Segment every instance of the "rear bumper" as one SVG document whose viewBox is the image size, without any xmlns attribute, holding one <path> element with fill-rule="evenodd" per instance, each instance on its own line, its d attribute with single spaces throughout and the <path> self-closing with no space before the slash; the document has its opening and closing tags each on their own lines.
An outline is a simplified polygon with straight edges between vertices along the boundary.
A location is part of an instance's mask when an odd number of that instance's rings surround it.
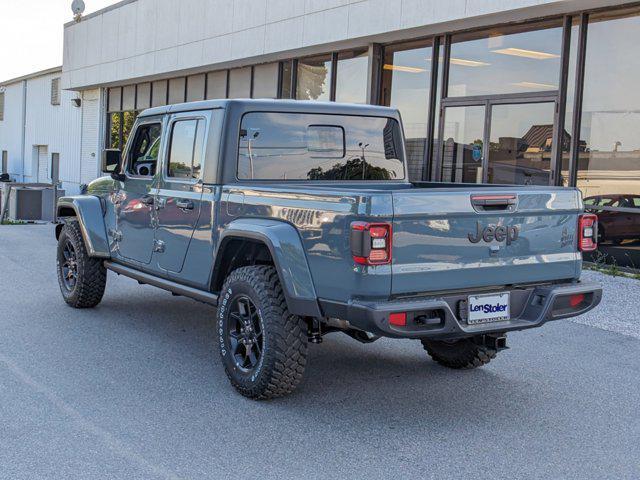
<svg viewBox="0 0 640 480">
<path fill-rule="evenodd" d="M 471 292 L 419 299 L 383 302 L 357 302 L 343 303 L 321 300 L 320 304 L 325 316 L 347 320 L 353 327 L 383 336 L 401 338 L 430 338 L 439 339 L 456 338 L 526 329 L 540 326 L 549 321 L 572 317 L 583 314 L 596 307 L 601 302 L 602 290 L 598 283 L 572 283 L 508 289 L 502 290 L 511 292 L 511 309 L 512 315 L 511 320 L 471 325 L 462 319 L 460 302 L 465 301 Z M 389 315 L 396 312 L 407 312 L 407 326 L 397 326 L 389 324 Z M 576 306 L 567 308 L 566 301 L 569 297 L 582 294 L 585 296 L 583 302 Z"/>
</svg>

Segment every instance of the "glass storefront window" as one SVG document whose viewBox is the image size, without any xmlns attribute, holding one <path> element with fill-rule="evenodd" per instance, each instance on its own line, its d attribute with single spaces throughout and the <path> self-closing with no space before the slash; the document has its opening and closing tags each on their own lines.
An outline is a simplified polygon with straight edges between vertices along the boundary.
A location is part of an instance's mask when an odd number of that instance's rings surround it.
<svg viewBox="0 0 640 480">
<path fill-rule="evenodd" d="M 535 103 L 533 104 L 509 104 L 493 105 L 491 111 L 491 122 L 488 165 L 488 183 L 499 184 L 534 185 L 548 185 L 550 177 L 554 124 L 555 103 Z"/>
<path fill-rule="evenodd" d="M 582 191 L 585 201 L 599 217 L 600 250 L 610 255 L 617 256 L 616 245 L 625 244 L 627 255 L 634 252 L 635 260 L 618 259 L 618 262 L 640 267 L 640 257 L 638 250 L 640 242 L 640 91 L 637 86 L 637 80 L 640 76 L 640 64 L 637 60 L 637 46 L 640 42 L 640 15 L 636 14 L 622 17 L 592 16 L 588 28 L 585 66 L 583 102 L 578 158 L 577 185 Z"/>
<path fill-rule="evenodd" d="M 108 125 L 107 138 L 106 142 L 107 148 L 123 150 L 129 135 L 131 132 L 138 114 L 136 111 L 127 111 L 125 112 L 117 112 L 109 113 L 107 119 Z"/>
<path fill-rule="evenodd" d="M 444 126 L 442 150 L 442 181 L 457 183 L 481 183 L 483 176 L 483 143 L 485 116 L 485 106 L 462 106 L 460 107 L 447 107 L 444 112 Z"/>
<path fill-rule="evenodd" d="M 122 126 L 123 124 L 122 137 L 122 149 L 126 144 L 127 140 L 133 128 L 133 126 L 137 117 L 137 112 L 133 111 L 127 111 L 123 113 L 123 119 Z"/>
<path fill-rule="evenodd" d="M 109 127 L 108 130 L 108 138 L 107 142 L 108 146 L 107 148 L 116 149 L 120 149 L 120 140 L 121 118 L 121 113 L 109 113 L 108 116 Z"/>
<path fill-rule="evenodd" d="M 292 60 L 282 62 L 282 77 L 280 97 L 284 99 L 290 99 L 292 94 L 291 82 L 292 80 Z"/>
<path fill-rule="evenodd" d="M 452 41 L 450 57 L 448 97 L 454 97 L 516 93 L 557 90 L 560 70 L 562 37 L 562 27 L 556 21 L 556 26 L 551 28 L 538 25 L 535 30 L 512 33 L 496 31 L 488 33 L 484 32 L 482 38 L 477 38 L 479 34 L 456 36 Z"/>
<path fill-rule="evenodd" d="M 338 59 L 336 79 L 336 101 L 347 103 L 359 103 L 363 104 L 367 103 L 367 88 L 368 66 L 368 53 L 365 49 L 364 51 L 359 51 L 339 54 Z"/>
<path fill-rule="evenodd" d="M 382 105 L 394 107 L 400 111 L 405 131 L 407 158 L 409 169 L 409 179 L 414 180 L 422 180 L 426 143 L 431 67 L 432 48 L 430 43 L 422 42 L 389 47 L 385 49 L 382 77 Z"/>
<path fill-rule="evenodd" d="M 323 56 L 319 57 L 302 59 L 298 61 L 297 75 L 296 96 L 297 100 L 311 100 L 330 101 L 331 69 L 332 63 L 331 56 Z"/>
</svg>

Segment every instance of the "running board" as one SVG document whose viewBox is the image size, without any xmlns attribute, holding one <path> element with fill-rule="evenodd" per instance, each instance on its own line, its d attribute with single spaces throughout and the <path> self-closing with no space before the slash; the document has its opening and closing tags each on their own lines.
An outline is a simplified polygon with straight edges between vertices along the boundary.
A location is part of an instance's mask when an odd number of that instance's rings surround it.
<svg viewBox="0 0 640 480">
<path fill-rule="evenodd" d="M 218 304 L 218 295 L 161 278 L 115 263 L 108 261 L 104 261 L 104 267 L 116 273 L 137 280 L 139 283 L 151 285 L 168 291 L 176 295 L 188 297 L 201 302 L 215 306 Z"/>
</svg>

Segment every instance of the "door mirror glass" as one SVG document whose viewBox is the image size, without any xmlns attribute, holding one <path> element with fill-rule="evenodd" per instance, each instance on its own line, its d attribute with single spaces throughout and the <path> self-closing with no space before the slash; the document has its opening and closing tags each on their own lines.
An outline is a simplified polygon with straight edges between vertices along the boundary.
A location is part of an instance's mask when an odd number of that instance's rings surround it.
<svg viewBox="0 0 640 480">
<path fill-rule="evenodd" d="M 102 154 L 102 172 L 109 174 L 115 173 L 120 171 L 121 159 L 121 151 L 118 149 L 105 149 Z"/>
</svg>

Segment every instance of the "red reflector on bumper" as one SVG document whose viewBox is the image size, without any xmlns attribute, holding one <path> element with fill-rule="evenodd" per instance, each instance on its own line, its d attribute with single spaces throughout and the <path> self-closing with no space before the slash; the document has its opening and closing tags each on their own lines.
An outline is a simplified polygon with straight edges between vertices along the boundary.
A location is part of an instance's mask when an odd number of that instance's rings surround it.
<svg viewBox="0 0 640 480">
<path fill-rule="evenodd" d="M 406 326 L 406 319 L 407 315 L 403 312 L 404 313 L 391 313 L 389 316 L 389 322 L 391 325 L 400 326 Z"/>
<path fill-rule="evenodd" d="M 572 295 L 569 300 L 570 306 L 573 308 L 578 307 L 585 299 L 585 295 L 583 294 L 575 294 L 577 295 Z"/>
</svg>

